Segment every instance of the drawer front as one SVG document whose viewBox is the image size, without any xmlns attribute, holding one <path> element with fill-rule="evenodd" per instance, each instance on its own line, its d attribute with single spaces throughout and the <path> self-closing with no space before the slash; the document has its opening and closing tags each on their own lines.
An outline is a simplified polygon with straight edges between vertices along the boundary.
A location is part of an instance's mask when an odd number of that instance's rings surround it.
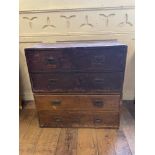
<svg viewBox="0 0 155 155">
<path fill-rule="evenodd" d="M 61 111 L 54 113 L 51 111 L 40 111 L 38 112 L 39 118 L 40 127 L 85 127 L 104 128 L 118 128 L 119 126 L 119 113 L 115 112 L 98 112 L 80 111 L 82 112 L 64 111 L 66 112 Z"/>
<path fill-rule="evenodd" d="M 124 70 L 126 55 L 126 50 L 127 52 L 126 46 L 117 46 L 113 47 L 93 47 L 89 48 L 85 47 L 75 48 L 54 49 L 50 49 L 26 50 L 26 55 L 28 67 L 30 72 L 50 72 L 63 71 L 61 72 L 68 71 L 95 71 L 93 72 L 102 71 L 122 71 Z"/>
<path fill-rule="evenodd" d="M 51 110 L 54 112 L 56 112 L 62 110 L 91 110 L 89 111 L 98 110 L 96 111 L 102 110 L 111 111 L 115 111 L 119 112 L 120 96 L 121 95 L 34 95 L 36 104 L 37 110 Z"/>
<path fill-rule="evenodd" d="M 119 92 L 122 90 L 123 76 L 125 74 L 117 72 L 119 73 L 65 73 L 59 74 L 61 73 L 53 74 L 31 74 L 31 79 L 32 87 L 34 92 L 54 92 L 58 93 L 63 92 L 95 92 L 109 92 L 107 91 Z"/>
</svg>

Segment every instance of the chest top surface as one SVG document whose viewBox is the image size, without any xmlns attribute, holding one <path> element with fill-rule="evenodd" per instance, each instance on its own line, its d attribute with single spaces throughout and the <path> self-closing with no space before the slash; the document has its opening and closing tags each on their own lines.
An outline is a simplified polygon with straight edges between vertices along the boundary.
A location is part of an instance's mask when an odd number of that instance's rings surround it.
<svg viewBox="0 0 155 155">
<path fill-rule="evenodd" d="M 25 48 L 28 49 L 45 49 L 60 48 L 69 48 L 84 47 L 109 47 L 114 46 L 112 47 L 119 46 L 126 46 L 126 45 L 121 43 L 117 41 L 85 41 L 81 42 L 63 42 L 59 43 L 61 42 L 55 43 L 40 43 L 35 45 L 31 47 Z"/>
</svg>

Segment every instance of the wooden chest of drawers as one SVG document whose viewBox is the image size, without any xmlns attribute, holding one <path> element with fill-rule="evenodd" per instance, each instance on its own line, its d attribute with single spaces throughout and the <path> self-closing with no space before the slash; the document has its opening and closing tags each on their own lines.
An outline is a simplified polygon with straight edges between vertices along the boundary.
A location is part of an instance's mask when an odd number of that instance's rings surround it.
<svg viewBox="0 0 155 155">
<path fill-rule="evenodd" d="M 30 48 L 26 48 L 25 52 L 32 88 L 38 113 L 40 127 L 83 127 L 106 128 L 119 128 L 119 123 L 120 111 L 119 109 L 122 91 L 127 50 L 126 45 L 113 41 L 102 41 L 98 42 L 83 42 L 49 44 L 40 44 Z"/>
</svg>

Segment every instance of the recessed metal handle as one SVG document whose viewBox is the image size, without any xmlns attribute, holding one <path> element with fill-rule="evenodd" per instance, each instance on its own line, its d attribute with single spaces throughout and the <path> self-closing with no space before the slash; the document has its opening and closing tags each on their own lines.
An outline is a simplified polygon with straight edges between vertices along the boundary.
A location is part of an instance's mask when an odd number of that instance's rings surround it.
<svg viewBox="0 0 155 155">
<path fill-rule="evenodd" d="M 48 82 L 49 80 L 49 84 L 55 84 L 57 81 L 57 79 L 49 79 Z"/>
<path fill-rule="evenodd" d="M 61 100 L 57 99 L 54 100 L 53 101 L 52 99 L 51 104 L 55 106 L 59 106 L 61 104 Z"/>
<path fill-rule="evenodd" d="M 95 107 L 100 107 L 98 108 L 103 107 L 104 103 L 102 100 L 95 100 L 94 99 L 93 104 Z"/>
<path fill-rule="evenodd" d="M 73 117 L 72 122 L 79 123 L 80 122 L 80 118 L 74 118 Z"/>
<path fill-rule="evenodd" d="M 55 118 L 55 122 L 62 122 L 62 119 L 60 118 Z"/>
<path fill-rule="evenodd" d="M 51 89 L 51 87 L 55 86 L 56 82 L 57 84 L 57 79 L 49 79 L 48 82 L 47 88 L 50 89 Z"/>
<path fill-rule="evenodd" d="M 47 58 L 47 63 L 50 64 L 56 64 L 56 59 L 53 58 L 55 57 L 50 56 L 52 57 Z"/>
<path fill-rule="evenodd" d="M 95 83 L 100 84 L 104 84 L 104 79 L 102 78 L 103 79 L 97 78 L 94 79 Z"/>
<path fill-rule="evenodd" d="M 104 63 L 105 61 L 105 56 L 103 55 L 101 56 L 95 56 L 94 59 L 94 63 L 99 65 Z"/>
<path fill-rule="evenodd" d="M 103 120 L 99 118 L 95 118 L 94 121 L 96 123 L 101 123 L 102 121 Z"/>
</svg>

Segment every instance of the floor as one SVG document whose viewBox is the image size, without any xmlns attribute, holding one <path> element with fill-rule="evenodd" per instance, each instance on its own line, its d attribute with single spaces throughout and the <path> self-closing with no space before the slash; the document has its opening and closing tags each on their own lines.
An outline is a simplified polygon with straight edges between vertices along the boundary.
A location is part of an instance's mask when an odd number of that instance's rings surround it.
<svg viewBox="0 0 155 155">
<path fill-rule="evenodd" d="M 20 141 L 20 155 L 134 155 L 135 153 L 134 147 L 135 145 L 134 139 L 135 135 L 135 121 L 133 115 L 128 111 L 128 106 L 123 104 L 121 107 L 121 121 L 119 130 L 111 129 L 85 129 L 77 128 L 79 129 L 65 128 L 39 128 L 36 111 L 35 110 L 34 102 L 30 102 L 20 113 L 20 133 L 19 137 Z"/>
</svg>

